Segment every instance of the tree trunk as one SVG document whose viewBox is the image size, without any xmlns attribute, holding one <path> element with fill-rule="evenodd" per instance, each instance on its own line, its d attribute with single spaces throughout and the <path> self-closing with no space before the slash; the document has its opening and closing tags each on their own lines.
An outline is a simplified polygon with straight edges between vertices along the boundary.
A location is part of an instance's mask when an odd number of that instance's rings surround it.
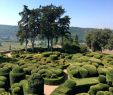
<svg viewBox="0 0 113 95">
<path fill-rule="evenodd" d="M 31 41 L 32 47 L 32 51 L 34 51 L 34 38 L 32 38 Z"/>
<path fill-rule="evenodd" d="M 53 38 L 51 38 L 51 52 L 53 49 Z"/>
<path fill-rule="evenodd" d="M 28 40 L 26 38 L 25 45 L 25 50 L 27 53 L 27 48 Z"/>
<path fill-rule="evenodd" d="M 64 39 L 62 35 L 62 40 L 61 44 L 63 48 L 64 43 L 64 41 L 63 43 Z"/>
<path fill-rule="evenodd" d="M 49 37 L 47 38 L 48 42 L 48 50 L 49 48 Z"/>
</svg>

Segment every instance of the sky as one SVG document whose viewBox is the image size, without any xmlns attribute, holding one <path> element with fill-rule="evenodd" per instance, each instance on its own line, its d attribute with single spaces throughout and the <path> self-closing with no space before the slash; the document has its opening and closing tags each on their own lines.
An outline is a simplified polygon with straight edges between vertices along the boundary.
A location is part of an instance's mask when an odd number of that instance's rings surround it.
<svg viewBox="0 0 113 95">
<path fill-rule="evenodd" d="M 71 20 L 70 26 L 78 27 L 91 28 L 108 28 L 113 29 L 113 0 L 0 0 L 0 24 L 11 25 L 17 25 L 19 20 L 21 19 L 18 13 L 22 11 L 23 9 L 23 5 L 27 5 L 29 8 L 29 9 L 38 8 L 40 4 L 41 5 L 48 5 L 52 3 L 53 4 L 57 6 L 62 5 L 64 9 L 65 7 L 66 12 L 65 15 L 70 15 L 68 16 L 72 19 Z"/>
</svg>

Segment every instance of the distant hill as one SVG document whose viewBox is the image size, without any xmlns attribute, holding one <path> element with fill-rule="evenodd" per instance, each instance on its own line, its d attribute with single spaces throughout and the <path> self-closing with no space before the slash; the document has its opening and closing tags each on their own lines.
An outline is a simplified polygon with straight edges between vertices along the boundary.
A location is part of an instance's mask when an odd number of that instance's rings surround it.
<svg viewBox="0 0 113 95">
<path fill-rule="evenodd" d="M 5 25 L 0 25 L 0 40 L 15 40 L 16 38 L 16 33 L 18 29 L 18 27 L 17 26 Z"/>
<path fill-rule="evenodd" d="M 80 41 L 84 41 L 85 37 L 85 33 L 90 30 L 95 29 L 93 28 L 86 28 L 74 27 L 70 27 L 70 31 L 72 35 L 72 37 L 75 37 L 76 33 L 77 34 Z"/>
<path fill-rule="evenodd" d="M 7 41 L 12 40 L 16 40 L 17 39 L 16 35 L 18 28 L 17 26 L 5 25 L 0 25 L 0 40 L 9 40 Z M 84 38 L 85 32 L 93 28 L 86 28 L 74 27 L 70 27 L 70 31 L 72 35 L 73 38 L 76 34 L 77 34 L 79 38 L 79 40 L 84 40 Z"/>
</svg>

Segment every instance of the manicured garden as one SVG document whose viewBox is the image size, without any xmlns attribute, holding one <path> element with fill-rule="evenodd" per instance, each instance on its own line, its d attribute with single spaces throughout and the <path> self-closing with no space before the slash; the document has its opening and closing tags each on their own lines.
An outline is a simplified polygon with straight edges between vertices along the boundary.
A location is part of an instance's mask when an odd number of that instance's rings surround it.
<svg viewBox="0 0 113 95">
<path fill-rule="evenodd" d="M 0 55 L 0 83 L 0 95 L 46 95 L 46 93 L 44 93 L 44 85 L 48 85 L 59 86 L 50 94 L 53 95 L 112 95 L 113 93 L 113 55 L 104 54 L 100 53 L 93 52 L 79 53 L 74 54 L 62 53 L 57 51 L 49 52 L 51 51 L 45 52 L 34 53 L 28 52 L 26 53 L 22 51 L 14 52 L 12 52 L 12 56 L 13 57 L 9 58 L 4 55 Z"/>
</svg>

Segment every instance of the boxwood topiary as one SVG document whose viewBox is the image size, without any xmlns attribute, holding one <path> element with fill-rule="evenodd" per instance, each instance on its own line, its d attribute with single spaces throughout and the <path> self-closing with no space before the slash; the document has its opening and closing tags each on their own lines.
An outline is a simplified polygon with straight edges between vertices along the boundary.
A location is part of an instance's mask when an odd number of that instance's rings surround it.
<svg viewBox="0 0 113 95">
<path fill-rule="evenodd" d="M 86 69 L 88 72 L 89 76 L 93 76 L 98 75 L 97 68 L 93 65 L 86 64 L 86 65 L 81 66 Z"/>
<path fill-rule="evenodd" d="M 10 85 L 14 84 L 12 83 L 17 83 L 24 79 L 25 79 L 25 74 L 22 68 L 18 67 L 15 67 L 10 73 Z"/>
<path fill-rule="evenodd" d="M 29 92 L 34 95 L 44 95 L 44 79 L 38 74 L 33 74 L 33 76 L 32 74 L 28 80 L 28 87 L 29 85 L 28 89 L 29 87 Z"/>
<path fill-rule="evenodd" d="M 100 83 L 106 83 L 106 76 L 102 75 L 99 75 L 98 79 Z"/>
<path fill-rule="evenodd" d="M 91 95 L 96 95 L 97 91 L 105 91 L 109 89 L 109 85 L 101 83 L 91 86 L 90 87 L 89 91 L 87 92 Z"/>
</svg>

